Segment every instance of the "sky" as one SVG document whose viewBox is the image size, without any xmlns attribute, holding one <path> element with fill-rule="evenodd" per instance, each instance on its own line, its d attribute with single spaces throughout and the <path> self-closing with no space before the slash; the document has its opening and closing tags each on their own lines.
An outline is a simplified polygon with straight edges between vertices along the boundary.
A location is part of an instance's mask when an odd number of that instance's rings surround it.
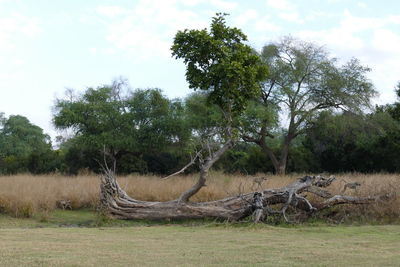
<svg viewBox="0 0 400 267">
<path fill-rule="evenodd" d="M 207 28 L 216 12 L 229 13 L 227 25 L 241 29 L 248 37 L 250 45 L 259 50 L 266 44 L 289 35 L 324 46 L 331 56 L 339 58 L 342 63 L 355 56 L 372 69 L 369 75 L 380 95 L 372 101 L 378 105 L 395 101 L 394 87 L 400 79 L 400 0 L 245 0 L 241 1 L 215 0 L 7 0 L 0 0 L 0 111 L 7 115 L 23 115 L 54 138 L 58 133 L 52 125 L 52 109 L 55 99 L 64 97 L 65 90 L 70 87 L 82 93 L 86 88 L 110 84 L 112 80 L 121 76 L 127 78 L 132 88 L 160 88 L 168 98 L 183 97 L 190 93 L 185 77 L 185 67 L 182 61 L 172 58 L 170 50 L 174 36 L 178 30 Z"/>
</svg>

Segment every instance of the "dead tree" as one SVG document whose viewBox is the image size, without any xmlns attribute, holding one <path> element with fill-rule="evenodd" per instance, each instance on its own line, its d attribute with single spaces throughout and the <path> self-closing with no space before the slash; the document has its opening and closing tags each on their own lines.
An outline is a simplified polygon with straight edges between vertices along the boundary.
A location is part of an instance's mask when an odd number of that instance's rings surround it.
<svg viewBox="0 0 400 267">
<path fill-rule="evenodd" d="M 262 221 L 271 214 L 280 214 L 288 221 L 287 212 L 289 208 L 294 208 L 310 215 L 330 207 L 343 204 L 367 204 L 382 199 L 378 196 L 357 197 L 341 195 L 333 195 L 325 189 L 336 179 L 317 176 L 305 176 L 284 187 L 243 194 L 219 200 L 207 202 L 189 202 L 190 198 L 200 190 L 205 184 L 209 169 L 216 160 L 228 149 L 233 145 L 230 140 L 216 151 L 208 156 L 202 163 L 199 178 L 195 185 L 184 193 L 177 199 L 165 202 L 156 202 L 142 201 L 131 198 L 118 184 L 113 170 L 105 166 L 101 181 L 101 205 L 112 217 L 123 219 L 149 219 L 154 220 L 179 219 L 212 218 L 232 221 L 236 221 L 252 215 L 254 222 Z M 320 201 L 310 201 L 305 197 L 305 193 L 317 195 Z"/>
</svg>

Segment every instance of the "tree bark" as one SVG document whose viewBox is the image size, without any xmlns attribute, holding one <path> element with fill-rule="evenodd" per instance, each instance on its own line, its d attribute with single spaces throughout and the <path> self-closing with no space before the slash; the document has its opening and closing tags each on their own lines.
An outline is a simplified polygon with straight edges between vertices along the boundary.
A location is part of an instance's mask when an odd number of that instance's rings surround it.
<svg viewBox="0 0 400 267">
<path fill-rule="evenodd" d="M 290 144 L 292 140 L 293 139 L 292 134 L 289 133 L 285 138 L 283 142 L 280 158 L 278 163 L 278 167 L 276 170 L 276 174 L 279 175 L 286 175 L 287 161 L 289 153 Z"/>
<path fill-rule="evenodd" d="M 233 141 L 234 140 L 230 139 L 217 151 L 213 154 L 212 155 L 210 151 L 210 154 L 206 160 L 201 166 L 199 179 L 195 185 L 191 188 L 182 194 L 179 199 L 179 202 L 188 202 L 189 199 L 194 195 L 205 185 L 206 179 L 208 176 L 208 172 L 209 170 L 216 161 L 219 160 L 222 155 L 233 146 Z"/>
<path fill-rule="evenodd" d="M 270 214 L 280 214 L 288 221 L 286 214 L 288 208 L 291 207 L 304 211 L 308 214 L 312 214 L 335 205 L 346 204 L 366 204 L 376 201 L 379 197 L 368 196 L 366 197 L 356 197 L 337 195 L 333 196 L 322 188 L 329 186 L 336 179 L 332 178 L 327 179 L 319 176 L 307 176 L 300 178 L 293 183 L 281 188 L 273 189 L 268 189 L 261 192 L 253 192 L 214 201 L 196 203 L 186 201 L 193 195 L 194 189 L 190 194 L 186 192 L 178 199 L 166 202 L 152 202 L 135 200 L 127 195 L 120 187 L 112 171 L 108 170 L 102 175 L 101 182 L 101 205 L 111 216 L 122 219 L 148 219 L 152 220 L 181 219 L 212 218 L 232 221 L 236 221 L 252 215 L 255 222 L 261 221 Z M 313 193 L 324 199 L 323 201 L 312 203 L 301 194 L 305 192 Z M 281 204 L 281 208 L 275 211 L 272 207 L 277 204 Z"/>
</svg>

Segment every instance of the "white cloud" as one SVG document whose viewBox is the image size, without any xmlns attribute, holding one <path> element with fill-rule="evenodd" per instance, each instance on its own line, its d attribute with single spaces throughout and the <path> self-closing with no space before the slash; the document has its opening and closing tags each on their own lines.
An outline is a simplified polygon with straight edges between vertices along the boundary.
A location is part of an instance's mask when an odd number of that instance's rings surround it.
<svg viewBox="0 0 400 267">
<path fill-rule="evenodd" d="M 329 29 L 318 31 L 301 31 L 295 35 L 325 45 L 334 52 L 334 56 L 347 60 L 351 57 L 356 57 L 360 59 L 362 63 L 372 68 L 370 76 L 373 81 L 377 86 L 381 94 L 377 103 L 385 103 L 393 101 L 393 87 L 400 78 L 399 74 L 394 70 L 398 70 L 398 62 L 400 62 L 400 49 L 397 47 L 400 42 L 400 32 L 392 30 L 390 30 L 390 26 L 398 25 L 398 21 L 396 16 L 378 17 L 360 17 L 354 16 L 346 9 L 339 24 Z"/>
<path fill-rule="evenodd" d="M 210 0 L 210 4 L 217 8 L 222 9 L 221 11 L 223 12 L 227 12 L 232 11 L 238 7 L 238 4 L 234 2 L 230 1 L 218 0 Z"/>
<path fill-rule="evenodd" d="M 238 15 L 235 20 L 236 24 L 240 27 L 242 27 L 247 24 L 251 21 L 257 20 L 259 15 L 258 16 L 258 12 L 254 9 L 246 9 L 246 10 Z"/>
<path fill-rule="evenodd" d="M 32 38 L 37 36 L 41 31 L 39 25 L 39 21 L 35 18 L 28 17 L 20 14 L 14 14 L 9 16 L 0 18 L 0 48 L 12 48 L 16 45 L 14 43 L 16 38 L 20 37 L 20 36 Z"/>
<path fill-rule="evenodd" d="M 353 16 L 347 9 L 343 13 L 342 18 L 337 26 L 325 30 L 317 31 L 309 31 L 311 30 L 300 31 L 298 35 L 308 39 L 332 46 L 339 49 L 348 50 L 357 50 L 365 48 L 369 40 L 362 35 L 374 33 L 373 32 L 383 28 L 388 25 L 397 23 L 397 17 L 391 16 L 383 18 L 367 17 L 359 17 Z"/>
<path fill-rule="evenodd" d="M 262 18 L 258 19 L 255 23 L 255 30 L 261 32 L 279 32 L 281 29 L 281 27 L 272 22 L 271 23 L 271 19 L 269 16 L 265 16 Z"/>
<path fill-rule="evenodd" d="M 400 24 L 400 16 L 395 16 L 391 15 L 393 16 L 389 16 L 385 19 L 387 23 Z"/>
<path fill-rule="evenodd" d="M 301 18 L 296 5 L 293 3 L 287 0 L 267 0 L 266 3 L 267 7 L 271 8 L 276 9 L 278 17 L 287 22 L 294 23 L 298 23 L 303 24 L 305 20 Z"/>
<path fill-rule="evenodd" d="M 331 18 L 335 16 L 333 13 L 321 11 L 319 10 L 311 10 L 304 16 L 304 20 L 307 22 L 314 22 L 314 21 L 323 19 L 325 20 L 329 18 Z"/>
<path fill-rule="evenodd" d="M 400 55 L 399 47 L 400 41 L 400 35 L 393 32 L 387 29 L 377 29 L 374 33 L 372 43 L 375 48 L 379 50 L 384 51 L 391 54 L 396 54 Z"/>
<path fill-rule="evenodd" d="M 230 10 L 237 7 L 236 3 L 220 0 L 200 0 L 189 3 L 182 0 L 168 0 L 164 1 L 150 0 L 140 0 L 133 8 L 126 8 L 114 6 L 106 8 L 103 6 L 97 8 L 97 13 L 101 16 L 108 19 L 106 23 L 108 32 L 106 38 L 113 47 L 120 51 L 124 51 L 139 58 L 158 57 L 168 58 L 171 56 L 170 47 L 174 36 L 178 30 L 182 30 L 186 28 L 193 29 L 200 29 L 208 27 L 209 23 L 209 14 L 204 15 L 193 11 L 193 6 L 204 3 L 208 3 L 215 7 L 225 8 L 223 10 Z"/>
<path fill-rule="evenodd" d="M 361 8 L 367 8 L 367 4 L 364 2 L 357 2 L 357 6 Z"/>
<path fill-rule="evenodd" d="M 300 16 L 298 12 L 285 12 L 283 13 L 279 13 L 278 16 L 286 21 L 291 22 L 304 24 L 304 20 L 300 18 Z"/>
<path fill-rule="evenodd" d="M 95 47 L 91 47 L 90 49 L 89 47 L 89 52 L 92 54 L 97 54 L 98 53 L 98 49 Z"/>
<path fill-rule="evenodd" d="M 182 5 L 192 7 L 197 5 L 205 1 L 203 0 L 181 0 L 181 4 L 184 4 Z"/>
<path fill-rule="evenodd" d="M 125 13 L 126 10 L 118 6 L 99 6 L 98 5 L 97 10 L 98 13 L 107 17 L 114 17 Z"/>
<path fill-rule="evenodd" d="M 23 59 L 17 58 L 12 61 L 13 65 L 17 66 L 21 66 L 25 64 L 25 61 Z"/>
<path fill-rule="evenodd" d="M 267 6 L 268 6 L 275 9 L 282 10 L 291 10 L 293 9 L 293 5 L 288 1 L 286 0 L 267 0 L 266 2 Z"/>
</svg>

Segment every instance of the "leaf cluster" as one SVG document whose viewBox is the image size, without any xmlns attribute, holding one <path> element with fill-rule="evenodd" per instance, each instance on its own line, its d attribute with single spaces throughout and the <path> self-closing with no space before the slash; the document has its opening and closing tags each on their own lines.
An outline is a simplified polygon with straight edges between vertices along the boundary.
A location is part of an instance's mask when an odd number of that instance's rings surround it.
<svg viewBox="0 0 400 267">
<path fill-rule="evenodd" d="M 209 91 L 209 101 L 219 106 L 226 112 L 237 114 L 241 113 L 245 107 L 248 99 L 255 97 L 260 93 L 260 86 L 259 82 L 266 78 L 267 70 L 266 66 L 262 63 L 258 55 L 249 45 L 245 44 L 247 38 L 245 34 L 239 29 L 226 26 L 225 15 L 219 13 L 213 18 L 209 32 L 207 29 L 199 30 L 188 30 L 178 31 L 174 39 L 174 42 L 171 48 L 172 54 L 175 58 L 182 58 L 186 66 L 186 78 L 189 84 L 190 88 Z"/>
</svg>

